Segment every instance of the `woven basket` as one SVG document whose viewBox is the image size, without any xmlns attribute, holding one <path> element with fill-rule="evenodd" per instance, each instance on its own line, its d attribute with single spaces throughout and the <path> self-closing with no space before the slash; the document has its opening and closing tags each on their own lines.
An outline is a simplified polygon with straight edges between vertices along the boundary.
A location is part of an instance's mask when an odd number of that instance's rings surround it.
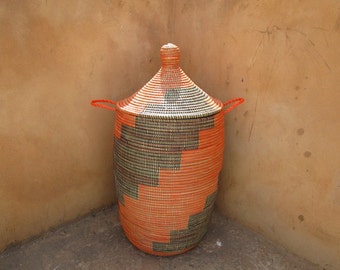
<svg viewBox="0 0 340 270">
<path fill-rule="evenodd" d="M 225 103 L 211 97 L 191 81 L 179 66 L 180 54 L 179 48 L 172 44 L 165 44 L 160 51 L 162 66 L 155 76 L 143 87 L 129 98 L 116 102 L 108 100 L 92 100 L 91 105 L 116 111 L 116 117 L 114 131 L 114 161 L 116 186 L 118 197 L 120 219 L 122 227 L 127 237 L 136 247 L 149 254 L 168 256 L 182 253 L 196 246 L 206 233 L 217 193 L 219 176 L 222 167 L 224 146 L 224 114 L 243 102 L 243 98 L 238 98 Z"/>
</svg>

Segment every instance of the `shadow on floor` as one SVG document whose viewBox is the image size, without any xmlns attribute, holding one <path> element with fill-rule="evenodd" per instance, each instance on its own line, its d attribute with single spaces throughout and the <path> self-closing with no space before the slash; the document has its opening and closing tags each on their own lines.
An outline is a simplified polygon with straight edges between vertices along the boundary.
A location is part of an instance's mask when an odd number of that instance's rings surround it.
<svg viewBox="0 0 340 270">
<path fill-rule="evenodd" d="M 30 270 L 41 269 L 48 270 L 81 269 L 97 270 L 114 269 L 131 270 L 186 269 L 257 270 L 293 270 L 318 270 L 317 266 L 290 253 L 281 247 L 275 245 L 259 235 L 229 220 L 218 213 L 214 213 L 207 235 L 197 247 L 187 253 L 171 257 L 157 257 L 145 254 L 133 247 L 124 235 L 119 223 L 117 205 L 110 208 L 85 217 L 77 222 L 69 224 L 47 233 L 39 238 L 7 250 L 0 255 L 0 270 L 24 269 Z"/>
</svg>

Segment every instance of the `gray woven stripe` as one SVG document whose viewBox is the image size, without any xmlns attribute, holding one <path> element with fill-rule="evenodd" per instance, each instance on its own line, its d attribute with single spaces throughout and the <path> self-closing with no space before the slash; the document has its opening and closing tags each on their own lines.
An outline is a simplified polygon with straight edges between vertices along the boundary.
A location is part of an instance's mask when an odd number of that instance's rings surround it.
<svg viewBox="0 0 340 270">
<path fill-rule="evenodd" d="M 187 229 L 183 230 L 178 230 L 170 232 L 170 242 L 168 243 L 153 242 L 153 250 L 163 252 L 171 252 L 183 250 L 194 246 L 199 243 L 206 233 L 209 225 L 214 204 L 216 199 L 217 191 L 215 191 L 207 197 L 205 206 L 202 212 L 196 214 L 189 217 L 188 225 Z"/>
<path fill-rule="evenodd" d="M 158 186 L 159 169 L 168 169 L 179 170 L 181 165 L 181 151 L 197 149 L 199 145 L 199 131 L 214 127 L 214 116 L 210 116 L 202 118 L 186 119 L 167 119 L 136 116 L 135 128 L 126 125 L 122 125 L 121 136 L 119 139 L 115 138 L 114 143 L 114 156 L 116 185 L 119 201 L 124 205 L 123 195 L 125 194 L 136 199 L 138 198 L 138 185 Z"/>
</svg>

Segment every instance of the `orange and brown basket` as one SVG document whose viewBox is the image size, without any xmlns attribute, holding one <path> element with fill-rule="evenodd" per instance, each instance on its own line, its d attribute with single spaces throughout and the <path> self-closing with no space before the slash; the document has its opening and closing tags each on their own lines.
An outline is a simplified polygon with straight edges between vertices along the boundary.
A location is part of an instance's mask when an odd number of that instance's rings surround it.
<svg viewBox="0 0 340 270">
<path fill-rule="evenodd" d="M 162 47 L 160 53 L 162 65 L 160 69 L 148 83 L 133 95 L 123 100 L 116 102 L 109 100 L 92 100 L 91 105 L 115 111 L 116 115 L 114 130 L 114 158 L 115 180 L 118 197 L 119 214 L 122 227 L 128 239 L 138 248 L 147 253 L 164 256 L 168 256 L 182 253 L 196 246 L 206 233 L 212 212 L 217 192 L 219 176 L 222 168 L 224 145 L 224 115 L 243 102 L 242 97 L 224 103 L 211 97 L 190 80 L 179 66 L 180 56 L 180 51 L 177 46 L 169 43 Z"/>
</svg>

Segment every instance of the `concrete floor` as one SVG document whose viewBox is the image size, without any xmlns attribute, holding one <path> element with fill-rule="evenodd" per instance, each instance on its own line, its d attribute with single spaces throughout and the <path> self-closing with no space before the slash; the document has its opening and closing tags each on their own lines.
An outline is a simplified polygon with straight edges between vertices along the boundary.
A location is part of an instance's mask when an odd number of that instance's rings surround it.
<svg viewBox="0 0 340 270">
<path fill-rule="evenodd" d="M 209 231 L 201 243 L 194 249 L 184 254 L 171 257 L 157 257 L 145 254 L 132 246 L 123 233 L 119 223 L 117 205 L 113 207 L 85 217 L 78 221 L 58 228 L 45 234 L 38 238 L 11 248 L 0 254 L 0 270 L 23 269 L 31 270 L 40 269 L 52 270 L 75 269 L 134 269 L 138 270 L 159 269 L 217 269 L 232 270 L 237 269 L 248 270 L 280 270 L 288 269 L 305 270 L 318 270 L 317 266 L 290 253 L 281 247 L 275 245 L 258 234 L 247 229 L 215 212 L 213 216 Z"/>
</svg>

